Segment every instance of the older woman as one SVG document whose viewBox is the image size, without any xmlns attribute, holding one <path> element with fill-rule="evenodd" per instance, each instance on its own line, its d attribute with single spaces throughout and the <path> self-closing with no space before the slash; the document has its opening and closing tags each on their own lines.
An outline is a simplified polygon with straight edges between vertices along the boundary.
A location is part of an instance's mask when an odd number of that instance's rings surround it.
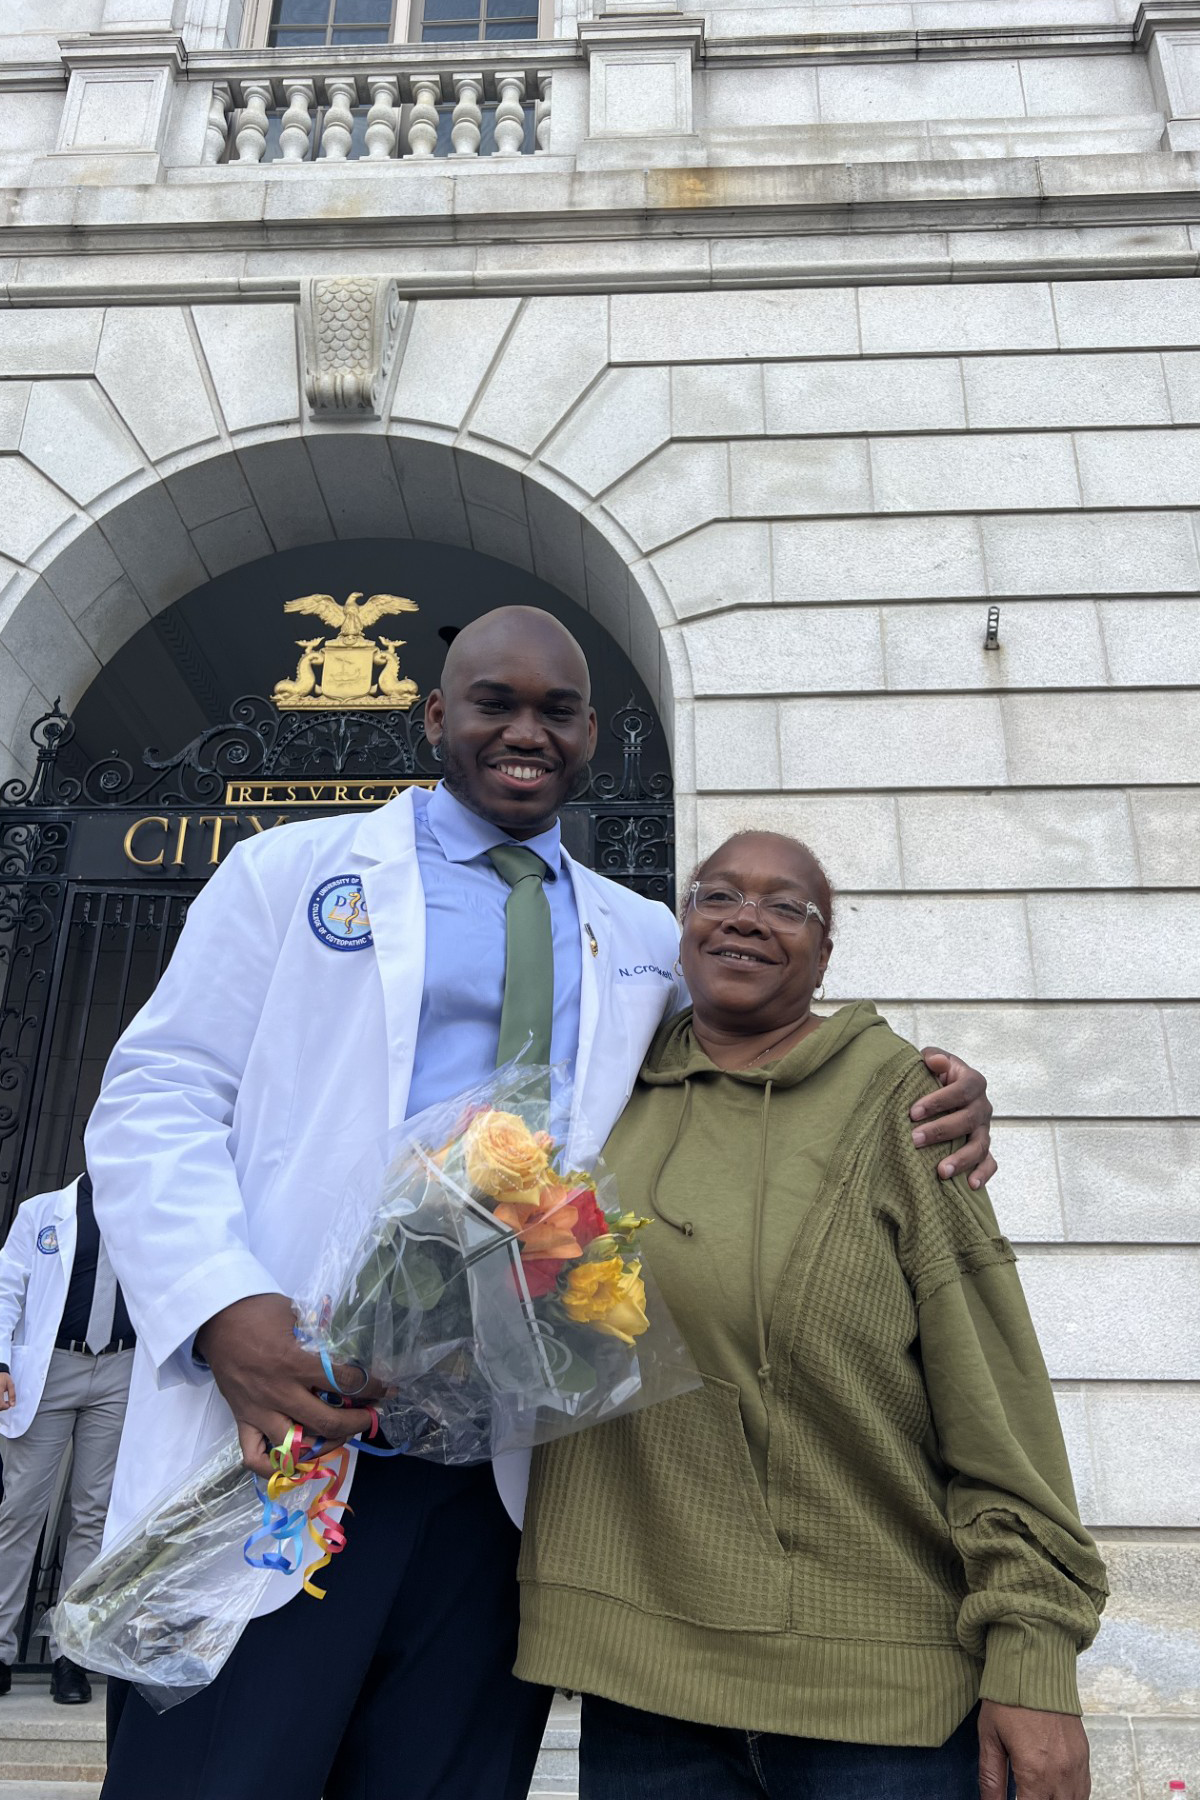
<svg viewBox="0 0 1200 1800">
<path fill-rule="evenodd" d="M 933 1084 L 917 1053 L 864 1001 L 819 1018 L 810 1006 L 831 954 L 829 883 L 804 845 L 769 833 L 741 833 L 703 864 L 687 898 L 681 957 L 694 1006 L 662 1027 L 606 1150 L 628 1206 L 657 1219 L 645 1236 L 647 1262 L 705 1377 L 697 1391 L 542 1451 L 535 1470 L 521 1570 L 523 1619 L 517 1674 L 583 1692 L 581 1800 L 969 1800 L 1003 1800 L 1011 1773 L 1021 1800 L 1086 1800 L 1090 1788 L 1075 1676 L 1076 1655 L 1094 1637 L 1105 1592 L 1103 1565 L 1079 1520 L 1053 1398 L 1013 1264 L 984 1191 L 937 1180 L 935 1153 L 913 1146 L 907 1110 Z"/>
</svg>

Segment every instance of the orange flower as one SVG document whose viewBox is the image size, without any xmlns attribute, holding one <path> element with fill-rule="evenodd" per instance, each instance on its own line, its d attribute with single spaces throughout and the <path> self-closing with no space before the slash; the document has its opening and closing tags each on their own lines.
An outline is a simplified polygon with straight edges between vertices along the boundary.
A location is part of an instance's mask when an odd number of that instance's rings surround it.
<svg viewBox="0 0 1200 1800">
<path fill-rule="evenodd" d="M 548 1172 L 547 1141 L 544 1134 L 533 1134 L 520 1117 L 512 1113 L 491 1110 L 477 1114 L 471 1121 L 464 1136 L 464 1156 L 467 1176 L 474 1186 L 490 1197 L 500 1200 L 519 1197 L 523 1203 L 537 1204 L 536 1191 Z"/>
<path fill-rule="evenodd" d="M 499 1203 L 494 1209 L 494 1216 L 517 1233 L 521 1243 L 523 1256 L 567 1260 L 581 1255 L 581 1247 L 573 1232 L 578 1216 L 575 1207 L 559 1203 L 557 1196 L 566 1190 L 543 1188 L 539 1196 L 540 1202 L 552 1197 L 551 1206 L 527 1202 L 524 1198 Z"/>
<path fill-rule="evenodd" d="M 551 1258 L 567 1260 L 581 1257 L 582 1251 L 570 1228 L 574 1221 L 573 1209 L 565 1209 L 565 1216 L 541 1223 L 533 1221 L 519 1234 L 523 1253 L 535 1258 Z"/>
</svg>

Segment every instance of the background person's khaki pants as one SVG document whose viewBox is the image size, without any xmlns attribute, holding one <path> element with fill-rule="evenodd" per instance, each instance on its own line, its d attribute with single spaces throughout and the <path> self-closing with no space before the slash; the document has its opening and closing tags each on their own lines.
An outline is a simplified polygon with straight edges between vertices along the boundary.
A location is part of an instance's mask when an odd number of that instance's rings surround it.
<svg viewBox="0 0 1200 1800">
<path fill-rule="evenodd" d="M 101 1356 L 55 1349 L 52 1353 L 40 1406 L 26 1431 L 19 1437 L 0 1440 L 0 1460 L 3 1464 L 4 1498 L 0 1506 L 0 1662 L 12 1664 L 17 1652 L 16 1632 L 41 1528 L 46 1518 L 60 1461 L 68 1442 L 75 1440 L 70 1487 L 70 1525 L 59 1592 L 63 1592 L 99 1553 L 123 1423 L 134 1355 L 132 1349 Z M 58 1648 L 51 1640 L 51 1656 L 58 1656 Z"/>
</svg>

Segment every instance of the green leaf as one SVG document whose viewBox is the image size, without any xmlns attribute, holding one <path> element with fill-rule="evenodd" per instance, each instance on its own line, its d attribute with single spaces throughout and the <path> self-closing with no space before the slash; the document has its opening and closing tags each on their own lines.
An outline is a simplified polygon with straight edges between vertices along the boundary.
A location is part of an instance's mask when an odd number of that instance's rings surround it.
<svg viewBox="0 0 1200 1800">
<path fill-rule="evenodd" d="M 402 1268 L 407 1281 L 408 1289 L 417 1305 L 425 1312 L 432 1310 L 441 1299 L 445 1290 L 445 1283 L 435 1261 L 426 1253 L 409 1248 L 402 1259 Z"/>
<path fill-rule="evenodd" d="M 572 1351 L 570 1363 L 564 1372 L 554 1376 L 555 1386 L 564 1393 L 586 1393 L 594 1387 L 596 1382 L 596 1372 L 589 1364 Z"/>
</svg>

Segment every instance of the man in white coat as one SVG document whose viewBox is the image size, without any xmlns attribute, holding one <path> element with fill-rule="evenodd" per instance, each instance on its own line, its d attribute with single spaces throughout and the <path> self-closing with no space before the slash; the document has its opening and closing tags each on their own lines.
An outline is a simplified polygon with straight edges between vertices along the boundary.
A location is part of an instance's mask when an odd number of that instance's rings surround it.
<svg viewBox="0 0 1200 1800">
<path fill-rule="evenodd" d="M 533 1040 L 533 1059 L 567 1063 L 594 1139 L 601 1142 L 622 1109 L 656 1025 L 683 1000 L 676 982 L 677 927 L 669 911 L 582 868 L 561 849 L 557 817 L 595 750 L 587 662 L 565 628 L 537 609 L 506 608 L 477 620 L 456 638 L 426 709 L 427 735 L 443 759 L 444 781 L 431 793 L 412 789 L 373 814 L 292 824 L 237 847 L 199 896 L 159 989 L 116 1047 L 86 1139 L 100 1217 L 139 1332 L 139 1348 L 109 1527 L 118 1532 L 173 1476 L 209 1452 L 236 1420 L 247 1464 L 260 1471 L 292 1421 L 335 1441 L 367 1428 L 365 1409 L 333 1410 L 313 1394 L 327 1386 L 317 1361 L 296 1346 L 288 1297 L 308 1270 L 348 1171 L 390 1127 L 479 1081 L 516 1045 Z M 469 1470 L 357 1457 L 347 1548 L 322 1576 L 327 1598 L 290 1605 L 299 1581 L 279 1576 L 218 1679 L 201 1695 L 160 1715 L 113 1682 L 106 1800 L 248 1800 L 276 1784 L 300 1800 L 525 1800 L 550 1696 L 511 1677 L 517 1618 L 515 1567 L 527 1458 Z M 970 1136 L 957 1165 L 988 1167 L 983 1079 L 952 1061 L 930 1137 Z"/>
<path fill-rule="evenodd" d="M 0 1509 L 0 1695 L 9 1692 L 20 1617 L 37 1547 L 65 1450 L 73 1445 L 69 1529 L 63 1555 L 62 1584 L 64 1590 L 99 1553 L 132 1372 L 135 1336 L 94 1218 L 91 1182 L 86 1174 L 66 1187 L 29 1198 L 18 1210 L 0 1256 L 0 1458 L 3 1462 L 4 1496 Z M 86 1673 L 51 1642 L 51 1697 L 60 1704 L 84 1704 L 92 1698 Z"/>
</svg>

